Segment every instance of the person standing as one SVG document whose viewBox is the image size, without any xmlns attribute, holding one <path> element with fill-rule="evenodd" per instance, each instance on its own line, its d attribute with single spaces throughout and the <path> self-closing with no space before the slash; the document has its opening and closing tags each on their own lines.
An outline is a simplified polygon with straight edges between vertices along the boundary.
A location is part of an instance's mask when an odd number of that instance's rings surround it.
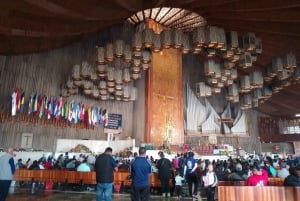
<svg viewBox="0 0 300 201">
<path fill-rule="evenodd" d="M 105 152 L 98 156 L 95 163 L 96 178 L 97 186 L 97 201 L 102 201 L 104 196 L 105 201 L 111 201 L 112 199 L 112 190 L 114 178 L 114 171 L 118 171 L 118 169 L 116 165 L 116 163 L 112 156 L 112 148 L 108 146 L 105 150 Z"/>
<path fill-rule="evenodd" d="M 188 155 L 188 157 L 185 162 L 184 173 L 184 177 L 185 175 L 188 184 L 189 196 L 191 197 L 194 195 L 192 194 L 197 195 L 198 190 L 198 186 L 199 182 L 198 181 L 197 174 L 196 170 L 198 165 L 196 159 L 194 159 L 194 154 L 193 152 L 189 152 Z M 192 189 L 193 185 L 194 183 L 194 190 Z"/>
<path fill-rule="evenodd" d="M 178 171 L 176 171 L 175 182 L 175 188 L 178 199 L 180 199 L 182 195 L 182 187 L 184 179 L 180 174 L 180 172 Z"/>
<path fill-rule="evenodd" d="M 215 195 L 215 191 L 217 184 L 218 180 L 216 175 L 214 171 L 213 170 L 213 165 L 210 163 L 208 166 L 206 171 L 202 177 L 202 178 L 204 185 L 204 189 L 205 187 L 207 197 L 207 201 L 214 201 Z"/>
<path fill-rule="evenodd" d="M 131 195 L 132 201 L 149 201 L 150 197 L 150 186 L 149 177 L 151 173 L 151 163 L 147 160 L 146 155 L 146 149 L 142 146 L 139 150 L 139 156 L 136 157 L 131 164 L 131 168 L 132 186 L 132 193 Z"/>
<path fill-rule="evenodd" d="M 170 197 L 170 191 L 169 180 L 171 179 L 172 173 L 172 164 L 170 160 L 164 157 L 164 153 L 162 152 L 161 151 L 160 156 L 161 158 L 157 161 L 157 165 L 156 166 L 158 170 L 158 176 L 161 183 L 162 197 Z"/>
<path fill-rule="evenodd" d="M 5 154 L 0 157 L 0 201 L 5 201 L 9 191 L 9 188 L 13 179 L 13 176 L 15 172 L 15 166 L 13 156 L 14 158 L 14 152 L 12 148 L 9 148 Z"/>
</svg>

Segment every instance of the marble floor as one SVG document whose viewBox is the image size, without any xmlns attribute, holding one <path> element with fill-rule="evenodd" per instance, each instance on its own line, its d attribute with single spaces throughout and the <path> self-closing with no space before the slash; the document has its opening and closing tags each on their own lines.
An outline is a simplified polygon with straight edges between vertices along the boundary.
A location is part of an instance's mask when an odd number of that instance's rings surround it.
<svg viewBox="0 0 300 201">
<path fill-rule="evenodd" d="M 28 189 L 16 189 L 14 192 L 9 194 L 6 200 L 7 201 L 96 201 L 96 193 L 94 192 L 80 191 L 72 191 L 44 190 L 40 190 L 32 194 L 30 190 Z M 113 201 L 131 201 L 130 195 L 127 193 L 114 193 L 113 196 Z M 156 195 L 151 195 L 150 200 L 152 201 L 173 200 L 178 200 L 177 197 L 172 197 L 169 199 L 162 199 L 160 196 Z M 184 198 L 180 200 L 192 201 L 192 199 L 190 198 Z M 198 201 L 202 200 L 198 199 Z"/>
</svg>

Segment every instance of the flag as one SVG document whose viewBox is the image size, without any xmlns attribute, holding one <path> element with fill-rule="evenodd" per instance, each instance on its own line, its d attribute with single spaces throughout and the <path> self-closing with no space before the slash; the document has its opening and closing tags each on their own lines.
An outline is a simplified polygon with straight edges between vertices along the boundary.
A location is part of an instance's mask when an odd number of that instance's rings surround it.
<svg viewBox="0 0 300 201">
<path fill-rule="evenodd" d="M 21 101 L 20 106 L 20 113 L 23 113 L 24 109 L 25 99 L 25 92 L 22 92 L 21 99 L 20 103 Z"/>
<path fill-rule="evenodd" d="M 107 109 L 103 109 L 102 114 L 102 119 L 104 120 L 102 120 L 104 127 L 106 127 L 108 123 L 108 114 Z"/>
</svg>

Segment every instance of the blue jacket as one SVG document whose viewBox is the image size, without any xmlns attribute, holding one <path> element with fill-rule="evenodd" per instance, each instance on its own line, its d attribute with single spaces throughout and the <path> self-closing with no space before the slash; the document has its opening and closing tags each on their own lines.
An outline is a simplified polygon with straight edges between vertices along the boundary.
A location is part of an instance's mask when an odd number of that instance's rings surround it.
<svg viewBox="0 0 300 201">
<path fill-rule="evenodd" d="M 131 166 L 132 185 L 135 187 L 145 187 L 150 186 L 149 177 L 149 176 L 151 173 L 151 165 L 149 161 L 144 157 L 136 157 L 132 163 Z"/>
</svg>

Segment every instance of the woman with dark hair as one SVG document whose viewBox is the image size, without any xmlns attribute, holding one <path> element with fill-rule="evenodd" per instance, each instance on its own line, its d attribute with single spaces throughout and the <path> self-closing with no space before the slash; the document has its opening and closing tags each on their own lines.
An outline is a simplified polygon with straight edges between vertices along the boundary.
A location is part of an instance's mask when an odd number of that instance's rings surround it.
<svg viewBox="0 0 300 201">
<path fill-rule="evenodd" d="M 172 168 L 172 164 L 170 160 L 164 157 L 164 153 L 162 152 L 160 152 L 160 156 L 161 158 L 157 161 L 157 165 L 156 166 L 158 170 L 158 176 L 160 180 L 161 184 L 162 192 L 162 197 L 170 197 L 170 191 L 169 180 L 171 179 L 172 173 L 171 175 Z"/>
</svg>

